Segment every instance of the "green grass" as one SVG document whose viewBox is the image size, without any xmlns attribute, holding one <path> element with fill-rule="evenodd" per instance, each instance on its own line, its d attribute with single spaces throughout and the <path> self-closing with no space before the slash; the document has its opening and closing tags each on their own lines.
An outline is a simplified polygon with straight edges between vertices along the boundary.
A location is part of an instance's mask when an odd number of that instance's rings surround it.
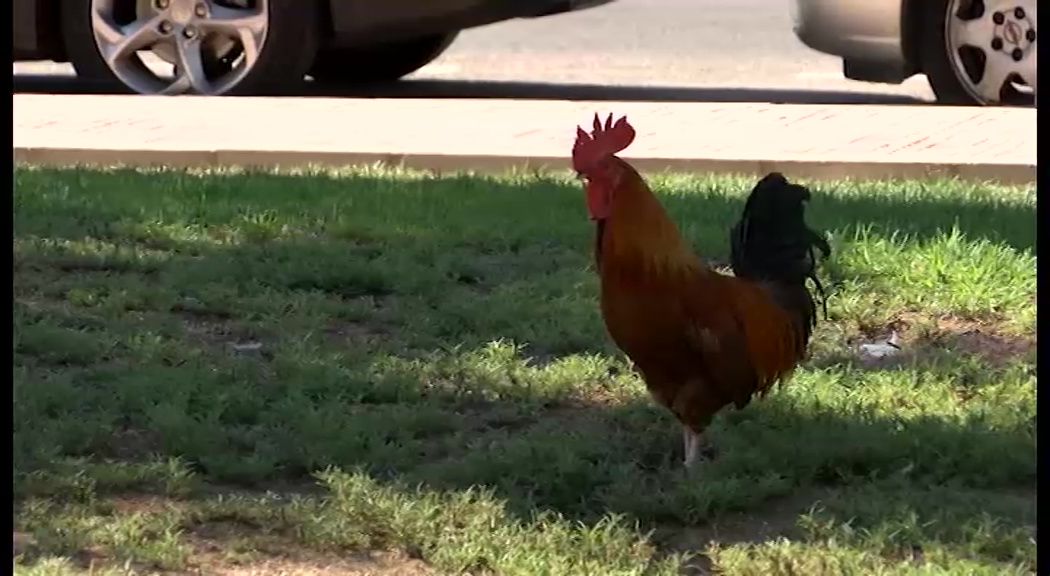
<svg viewBox="0 0 1050 576">
<path fill-rule="evenodd" d="M 603 331 L 589 258 L 593 233 L 577 182 L 560 174 L 439 175 L 374 168 L 295 174 L 19 168 L 14 171 L 14 491 L 18 574 L 236 573 L 616 575 L 693 573 L 752 574 L 1027 574 L 1036 572 L 1035 189 L 943 182 L 815 182 L 809 220 L 832 235 L 830 322 L 818 328 L 812 356 L 788 386 L 739 412 L 726 412 L 711 428 L 718 455 L 696 474 L 682 471 L 679 432 L 671 416 L 655 406 Z M 726 258 L 726 235 L 753 180 L 654 174 L 652 184 L 699 252 L 717 261 Z M 857 359 L 852 347 L 895 329 L 904 337 L 904 354 L 876 364 Z"/>
</svg>

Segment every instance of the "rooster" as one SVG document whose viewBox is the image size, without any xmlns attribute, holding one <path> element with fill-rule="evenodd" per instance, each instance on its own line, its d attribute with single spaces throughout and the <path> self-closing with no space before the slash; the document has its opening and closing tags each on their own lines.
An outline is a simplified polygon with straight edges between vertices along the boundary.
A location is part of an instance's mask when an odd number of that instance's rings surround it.
<svg viewBox="0 0 1050 576">
<path fill-rule="evenodd" d="M 718 411 L 731 404 L 743 409 L 754 396 L 764 397 L 774 383 L 785 381 L 804 357 L 817 318 L 815 302 L 805 281 L 812 279 L 823 298 L 823 290 L 816 276 L 814 247 L 825 257 L 831 253 L 827 242 L 804 224 L 804 203 L 811 196 L 805 187 L 789 183 L 780 173 L 769 174 L 756 185 L 746 202 L 741 220 L 730 230 L 731 263 L 735 276 L 720 274 L 695 255 L 637 171 L 616 154 L 631 145 L 636 132 L 624 117 L 613 123 L 611 114 L 603 125 L 596 114 L 591 133 L 579 127 L 572 153 L 573 168 L 584 182 L 587 209 L 597 228 L 593 254 L 600 279 L 601 309 L 607 331 L 620 349 L 631 359 L 654 399 L 673 413 L 682 426 L 685 466 L 690 469 L 699 459 L 704 432 Z"/>
</svg>

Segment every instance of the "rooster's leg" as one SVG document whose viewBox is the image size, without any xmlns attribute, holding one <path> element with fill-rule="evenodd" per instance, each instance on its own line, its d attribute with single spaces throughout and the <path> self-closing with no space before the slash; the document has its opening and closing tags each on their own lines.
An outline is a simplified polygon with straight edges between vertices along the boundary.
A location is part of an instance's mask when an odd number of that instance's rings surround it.
<svg viewBox="0 0 1050 576">
<path fill-rule="evenodd" d="M 696 433 L 687 426 L 683 424 L 684 458 L 684 464 L 686 468 L 690 468 L 698 461 L 700 451 L 703 441 L 701 434 Z"/>
</svg>

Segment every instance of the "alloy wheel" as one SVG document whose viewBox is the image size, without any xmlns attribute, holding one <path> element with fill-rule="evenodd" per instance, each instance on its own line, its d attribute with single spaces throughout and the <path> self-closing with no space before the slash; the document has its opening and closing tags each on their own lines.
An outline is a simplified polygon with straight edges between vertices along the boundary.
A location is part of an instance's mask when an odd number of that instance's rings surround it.
<svg viewBox="0 0 1050 576">
<path fill-rule="evenodd" d="M 948 7 L 945 29 L 949 61 L 963 89 L 977 101 L 984 104 L 1033 105 L 1035 100 L 1037 65 L 1036 0 L 952 0 Z"/>
<path fill-rule="evenodd" d="M 91 26 L 96 45 L 102 58 L 115 76 L 131 89 L 142 94 L 185 94 L 221 95 L 232 90 L 248 75 L 257 61 L 266 41 L 269 17 L 267 0 L 91 0 Z M 170 76 L 149 63 L 150 55 L 173 68 Z"/>
</svg>

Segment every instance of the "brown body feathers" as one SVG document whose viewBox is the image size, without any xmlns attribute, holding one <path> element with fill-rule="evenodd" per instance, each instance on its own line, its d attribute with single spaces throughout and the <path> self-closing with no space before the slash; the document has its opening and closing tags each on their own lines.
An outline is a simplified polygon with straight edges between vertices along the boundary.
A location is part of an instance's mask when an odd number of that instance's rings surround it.
<svg viewBox="0 0 1050 576">
<path fill-rule="evenodd" d="M 743 408 L 755 395 L 764 395 L 774 383 L 786 379 L 806 354 L 808 341 L 816 319 L 814 301 L 806 285 L 807 278 L 815 279 L 813 246 L 828 254 L 827 242 L 804 225 L 802 206 L 809 194 L 804 188 L 791 185 L 778 174 L 770 174 L 757 185 L 731 237 L 735 277 L 717 273 L 695 255 L 637 171 L 609 150 L 622 151 L 635 135 L 625 119 L 603 126 L 596 121 L 595 130 L 585 139 L 579 137 L 573 154 L 574 166 L 587 181 L 588 207 L 597 225 L 595 256 L 601 282 L 601 309 L 608 332 L 617 345 L 631 358 L 655 400 L 672 411 L 683 426 L 687 466 L 696 459 L 702 433 L 717 412 L 731 404 Z M 603 136 L 618 129 L 619 139 L 603 146 Z"/>
</svg>

